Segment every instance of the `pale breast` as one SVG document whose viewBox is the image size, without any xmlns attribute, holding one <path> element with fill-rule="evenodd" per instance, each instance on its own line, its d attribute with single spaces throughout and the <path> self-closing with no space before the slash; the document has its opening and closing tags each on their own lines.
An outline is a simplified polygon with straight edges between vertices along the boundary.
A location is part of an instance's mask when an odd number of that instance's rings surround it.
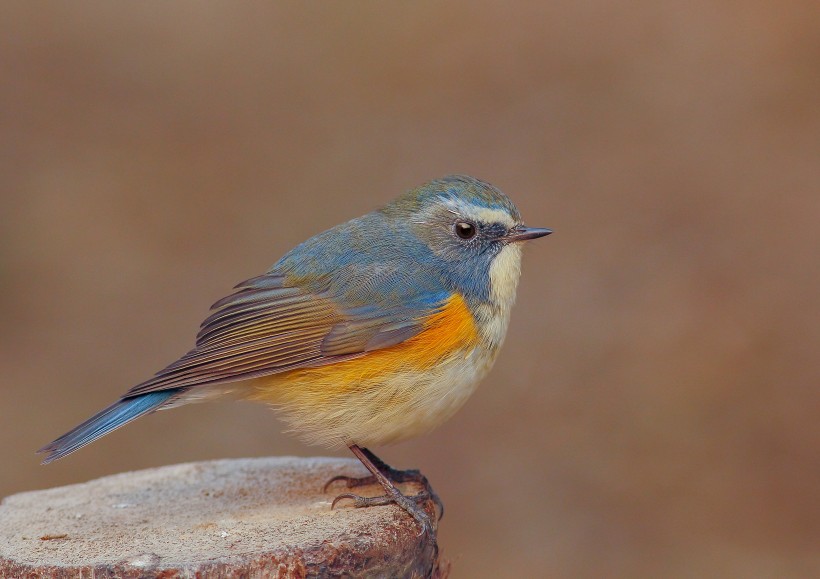
<svg viewBox="0 0 820 579">
<path fill-rule="evenodd" d="M 251 398 L 267 402 L 280 409 L 291 428 L 309 442 L 333 446 L 345 444 L 384 444 L 411 437 L 430 430 L 448 418 L 462 405 L 491 365 L 494 350 L 482 336 L 479 324 L 461 294 L 453 294 L 444 307 L 426 319 L 424 330 L 402 343 L 341 362 L 299 369 L 258 379 Z"/>
<path fill-rule="evenodd" d="M 430 432 L 452 417 L 474 392 L 478 384 L 491 368 L 495 356 L 482 347 L 477 347 L 470 351 L 457 354 L 442 362 L 436 369 L 422 373 L 411 373 L 396 378 L 386 385 L 386 390 L 393 390 L 392 404 L 377 404 L 374 413 L 377 417 L 370 429 L 360 431 L 354 434 L 354 439 L 361 439 L 363 444 L 375 445 L 396 442 Z"/>
<path fill-rule="evenodd" d="M 335 447 L 353 444 L 368 446 L 389 444 L 429 432 L 451 417 L 466 401 L 492 365 L 495 356 L 482 345 L 469 350 L 451 354 L 434 368 L 423 370 L 404 370 L 380 379 L 364 379 L 353 388 L 335 396 L 326 390 L 323 396 L 315 396 L 314 382 L 297 383 L 290 379 L 284 389 L 281 385 L 276 390 L 286 395 L 278 400 L 268 399 L 280 413 L 292 431 L 309 443 Z"/>
</svg>

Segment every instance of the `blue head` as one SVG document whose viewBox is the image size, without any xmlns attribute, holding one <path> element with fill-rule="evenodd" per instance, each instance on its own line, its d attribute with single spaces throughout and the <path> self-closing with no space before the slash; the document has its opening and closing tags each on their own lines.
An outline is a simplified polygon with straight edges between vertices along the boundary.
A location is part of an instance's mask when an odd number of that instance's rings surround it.
<svg viewBox="0 0 820 579">
<path fill-rule="evenodd" d="M 551 230 L 524 227 L 519 211 L 509 198 L 492 185 L 469 176 L 454 175 L 430 182 L 401 196 L 380 211 L 389 220 L 404 224 L 425 247 L 438 264 L 442 274 L 450 280 L 453 288 L 472 300 L 507 308 L 512 305 L 519 276 L 522 242 L 549 234 Z"/>
</svg>

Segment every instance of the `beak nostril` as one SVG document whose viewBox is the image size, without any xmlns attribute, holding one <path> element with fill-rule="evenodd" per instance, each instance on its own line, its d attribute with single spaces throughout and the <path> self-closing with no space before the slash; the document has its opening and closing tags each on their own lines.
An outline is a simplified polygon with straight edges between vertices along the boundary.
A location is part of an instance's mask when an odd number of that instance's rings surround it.
<svg viewBox="0 0 820 579">
<path fill-rule="evenodd" d="M 509 240 L 514 242 L 523 241 L 534 239 L 548 235 L 552 233 L 552 230 L 544 228 L 535 228 L 520 226 L 513 230 L 508 237 Z"/>
</svg>

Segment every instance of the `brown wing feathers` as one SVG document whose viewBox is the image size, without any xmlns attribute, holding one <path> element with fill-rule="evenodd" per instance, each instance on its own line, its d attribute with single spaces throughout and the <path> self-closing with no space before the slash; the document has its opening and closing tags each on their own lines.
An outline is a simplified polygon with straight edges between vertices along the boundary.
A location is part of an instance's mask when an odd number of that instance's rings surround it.
<svg viewBox="0 0 820 579">
<path fill-rule="evenodd" d="M 238 285 L 239 291 L 215 303 L 212 307 L 216 311 L 204 321 L 198 334 L 196 348 L 158 373 L 153 378 L 134 387 L 126 395 L 131 396 L 159 390 L 225 382 L 273 373 L 311 363 L 322 357 L 321 344 L 324 337 L 341 318 L 331 300 L 308 293 L 298 288 L 284 286 L 282 276 L 271 275 L 253 278 Z"/>
<path fill-rule="evenodd" d="M 201 325 L 195 348 L 148 380 L 130 389 L 126 397 L 157 391 L 223 383 L 276 373 L 300 367 L 321 365 L 358 356 L 365 352 L 388 347 L 410 338 L 422 329 L 424 316 L 406 311 L 389 313 L 368 307 L 344 310 L 332 299 L 286 283 L 283 275 L 269 274 L 250 279 L 237 285 L 235 293 L 216 302 L 212 307 L 214 311 Z"/>
</svg>

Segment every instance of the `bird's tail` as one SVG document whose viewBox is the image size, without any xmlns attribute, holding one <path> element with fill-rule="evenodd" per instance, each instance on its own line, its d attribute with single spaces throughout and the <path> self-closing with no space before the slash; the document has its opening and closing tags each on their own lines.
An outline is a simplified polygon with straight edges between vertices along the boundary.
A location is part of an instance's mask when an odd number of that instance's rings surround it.
<svg viewBox="0 0 820 579">
<path fill-rule="evenodd" d="M 39 453 L 48 453 L 42 464 L 46 464 L 62 458 L 135 419 L 158 409 L 165 404 L 172 398 L 180 393 L 179 388 L 148 393 L 132 397 L 121 399 L 98 413 L 62 436 L 37 451 Z"/>
</svg>

